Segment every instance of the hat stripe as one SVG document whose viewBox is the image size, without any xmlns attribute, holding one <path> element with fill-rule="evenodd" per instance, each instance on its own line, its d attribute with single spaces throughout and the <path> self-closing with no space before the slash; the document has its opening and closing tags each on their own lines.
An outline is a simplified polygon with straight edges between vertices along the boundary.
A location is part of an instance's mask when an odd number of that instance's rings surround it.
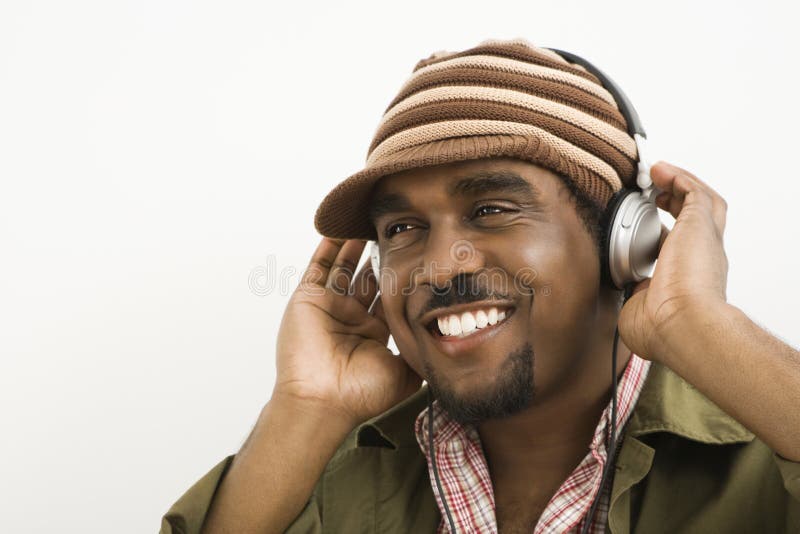
<svg viewBox="0 0 800 534">
<path fill-rule="evenodd" d="M 383 138 L 382 130 L 398 115 L 422 104 L 460 100 L 471 100 L 487 102 L 505 103 L 534 111 L 575 126 L 595 136 L 633 159 L 636 157 L 636 143 L 627 133 L 610 125 L 606 122 L 568 106 L 542 98 L 512 90 L 470 86 L 449 86 L 431 89 L 417 93 L 399 103 L 385 114 L 378 128 L 375 138 Z"/>
<path fill-rule="evenodd" d="M 616 105 L 613 97 L 603 86 L 573 74 L 556 69 L 500 57 L 478 55 L 450 59 L 419 69 L 410 76 L 401 88 L 401 92 L 418 77 L 430 72 L 437 72 L 459 67 L 464 67 L 528 75 L 535 78 L 553 81 L 570 86 L 602 99 L 612 105 Z"/>
<path fill-rule="evenodd" d="M 389 110 L 399 102 L 418 92 L 436 87 L 453 85 L 494 87 L 520 91 L 529 94 L 535 95 L 576 108 L 597 118 L 603 120 L 620 129 L 627 130 L 625 120 L 617 107 L 598 97 L 576 88 L 553 81 L 536 78 L 522 74 L 459 67 L 444 71 L 427 73 L 414 79 L 390 104 L 385 111 Z"/>
<path fill-rule="evenodd" d="M 615 170 L 606 162 L 586 151 L 540 128 L 527 124 L 504 121 L 482 120 L 458 120 L 423 125 L 418 127 L 405 130 L 391 137 L 379 145 L 368 158 L 367 167 L 380 158 L 384 158 L 396 152 L 431 142 L 452 138 L 467 136 L 498 135 L 517 135 L 541 138 L 561 152 L 571 162 L 597 174 L 616 191 L 622 184 Z"/>
<path fill-rule="evenodd" d="M 600 83 L 596 77 L 580 65 L 568 63 L 563 57 L 548 49 L 537 47 L 523 40 L 514 40 L 504 42 L 496 41 L 492 42 L 488 41 L 470 49 L 459 52 L 451 52 L 443 51 L 435 53 L 428 58 L 418 62 L 413 71 L 415 71 L 427 66 L 442 62 L 452 58 L 481 55 L 502 57 L 517 60 L 527 64 L 535 64 L 567 72 L 586 79 L 594 83 Z"/>
<path fill-rule="evenodd" d="M 542 113 L 503 103 L 455 99 L 450 101 L 425 103 L 399 114 L 382 126 L 381 130 L 375 137 L 375 145 L 404 130 L 430 123 L 439 123 L 455 120 L 495 120 L 530 124 L 543 129 L 562 139 L 567 139 L 577 146 L 608 162 L 620 176 L 629 176 L 635 171 L 635 161 L 623 152 L 592 134 L 569 123 Z"/>
</svg>

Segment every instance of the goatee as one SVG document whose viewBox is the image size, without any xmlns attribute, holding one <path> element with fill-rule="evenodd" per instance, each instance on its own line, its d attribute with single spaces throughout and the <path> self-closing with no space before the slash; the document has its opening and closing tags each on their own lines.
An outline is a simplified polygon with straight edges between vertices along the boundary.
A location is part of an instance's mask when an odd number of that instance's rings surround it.
<svg viewBox="0 0 800 534">
<path fill-rule="evenodd" d="M 444 377 L 439 377 L 426 362 L 425 369 L 430 389 L 442 408 L 457 422 L 463 425 L 474 425 L 487 420 L 503 418 L 514 414 L 529 406 L 534 396 L 534 357 L 532 345 L 528 344 L 509 354 L 499 369 L 497 378 L 490 387 L 460 396 L 455 393 Z"/>
</svg>

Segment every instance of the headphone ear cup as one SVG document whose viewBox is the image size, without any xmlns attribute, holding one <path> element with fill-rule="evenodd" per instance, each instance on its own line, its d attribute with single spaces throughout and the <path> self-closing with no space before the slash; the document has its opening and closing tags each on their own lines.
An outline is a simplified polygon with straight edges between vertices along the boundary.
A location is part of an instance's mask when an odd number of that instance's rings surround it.
<svg viewBox="0 0 800 534">
<path fill-rule="evenodd" d="M 628 283 L 640 281 L 651 276 L 657 256 L 661 230 L 661 224 L 655 204 L 637 190 L 624 189 L 612 198 L 607 211 L 606 218 L 602 265 L 604 282 L 618 289 L 623 289 Z"/>
<path fill-rule="evenodd" d="M 603 229 L 600 264 L 601 268 L 601 283 L 607 287 L 619 289 L 614 283 L 611 273 L 610 243 L 614 222 L 618 211 L 623 201 L 633 190 L 623 188 L 615 193 L 607 204 L 602 221 L 601 227 Z"/>
</svg>

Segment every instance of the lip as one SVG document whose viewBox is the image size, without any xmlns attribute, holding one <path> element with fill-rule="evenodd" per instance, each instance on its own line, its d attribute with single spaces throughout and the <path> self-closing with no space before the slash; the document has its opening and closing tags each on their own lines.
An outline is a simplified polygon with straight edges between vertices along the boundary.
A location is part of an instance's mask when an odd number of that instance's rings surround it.
<svg viewBox="0 0 800 534">
<path fill-rule="evenodd" d="M 477 348 L 481 345 L 488 342 L 494 337 L 502 332 L 508 323 L 513 319 L 515 308 L 510 307 L 505 310 L 507 315 L 503 321 L 494 325 L 488 325 L 481 329 L 475 331 L 466 337 L 446 336 L 436 335 L 426 328 L 426 331 L 433 341 L 439 351 L 452 358 L 460 357 L 464 353 Z M 472 308 L 468 307 L 464 309 L 475 309 L 475 303 L 472 303 Z M 447 310 L 455 310 L 455 306 Z M 456 313 L 454 311 L 448 313 Z"/>
<path fill-rule="evenodd" d="M 485 309 L 493 307 L 506 310 L 507 312 L 513 309 L 514 305 L 511 301 L 503 300 L 483 300 L 455 305 L 445 308 L 439 308 L 427 313 L 420 317 L 418 323 L 425 328 L 433 321 L 440 317 L 455 314 L 460 314 L 466 311 L 470 311 L 478 309 Z"/>
</svg>

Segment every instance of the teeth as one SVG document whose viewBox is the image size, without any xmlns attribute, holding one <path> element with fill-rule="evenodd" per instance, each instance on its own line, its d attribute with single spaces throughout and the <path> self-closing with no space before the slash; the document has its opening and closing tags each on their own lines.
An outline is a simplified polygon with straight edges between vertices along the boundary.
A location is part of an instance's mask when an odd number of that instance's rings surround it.
<svg viewBox="0 0 800 534">
<path fill-rule="evenodd" d="M 446 336 L 449 335 L 449 321 L 445 318 L 441 317 L 437 319 L 439 329 L 441 333 L 441 334 Z"/>
<path fill-rule="evenodd" d="M 461 317 L 461 325 L 463 334 L 469 334 L 477 328 L 476 318 L 469 312 L 464 312 Z"/>
<path fill-rule="evenodd" d="M 492 307 L 487 310 L 477 310 L 473 312 L 464 312 L 460 315 L 454 314 L 437 318 L 437 324 L 441 335 L 446 336 L 464 337 L 479 329 L 502 322 L 507 316 L 505 311 L 498 311 L 496 307 Z"/>
<path fill-rule="evenodd" d="M 451 315 L 449 318 L 449 331 L 450 331 L 449 335 L 457 336 L 461 335 L 462 331 L 461 323 L 459 317 L 455 315 Z"/>
</svg>

